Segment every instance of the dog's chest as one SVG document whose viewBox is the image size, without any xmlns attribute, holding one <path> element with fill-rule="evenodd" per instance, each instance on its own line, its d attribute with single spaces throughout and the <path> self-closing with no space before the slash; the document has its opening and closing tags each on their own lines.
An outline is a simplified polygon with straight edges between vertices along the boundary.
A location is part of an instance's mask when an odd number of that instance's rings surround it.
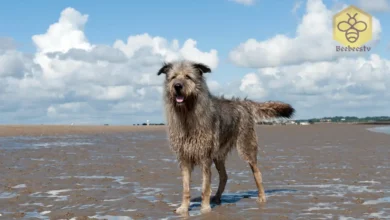
<svg viewBox="0 0 390 220">
<path fill-rule="evenodd" d="M 188 130 L 190 131 L 180 130 L 181 131 L 170 130 L 170 142 L 175 145 L 191 147 L 192 146 L 206 145 L 211 143 L 213 138 L 213 134 L 211 130 L 207 130 L 200 129 L 196 130 Z"/>
<path fill-rule="evenodd" d="M 208 130 L 199 129 L 197 130 L 184 131 L 182 130 L 179 131 L 175 130 L 170 130 L 170 144 L 173 151 L 183 157 L 196 158 L 200 158 L 208 154 L 212 151 L 214 139 L 213 141 L 213 134 L 211 130 L 207 131 Z"/>
</svg>

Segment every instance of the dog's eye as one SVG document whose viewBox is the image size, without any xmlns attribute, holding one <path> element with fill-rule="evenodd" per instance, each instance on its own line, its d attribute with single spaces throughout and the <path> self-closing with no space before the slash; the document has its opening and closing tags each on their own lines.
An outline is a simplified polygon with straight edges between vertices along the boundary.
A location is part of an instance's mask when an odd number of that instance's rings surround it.
<svg viewBox="0 0 390 220">
<path fill-rule="evenodd" d="M 192 78 L 188 75 L 186 75 L 186 78 L 191 80 Z"/>
<path fill-rule="evenodd" d="M 172 80 L 176 78 L 176 76 L 172 76 L 169 80 Z"/>
</svg>

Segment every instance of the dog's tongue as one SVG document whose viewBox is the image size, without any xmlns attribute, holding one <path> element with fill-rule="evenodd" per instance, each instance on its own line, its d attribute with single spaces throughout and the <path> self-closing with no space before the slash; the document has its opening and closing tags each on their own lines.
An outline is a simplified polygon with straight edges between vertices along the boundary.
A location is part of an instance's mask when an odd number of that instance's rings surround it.
<svg viewBox="0 0 390 220">
<path fill-rule="evenodd" d="M 177 96 L 176 98 L 176 102 L 181 103 L 184 101 L 184 97 L 182 96 Z"/>
</svg>

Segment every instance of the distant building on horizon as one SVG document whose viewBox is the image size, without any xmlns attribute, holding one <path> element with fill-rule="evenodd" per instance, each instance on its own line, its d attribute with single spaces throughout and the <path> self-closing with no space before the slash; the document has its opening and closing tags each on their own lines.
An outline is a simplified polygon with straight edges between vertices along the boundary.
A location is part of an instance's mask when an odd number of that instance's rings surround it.
<svg viewBox="0 0 390 220">
<path fill-rule="evenodd" d="M 289 120 L 288 124 L 295 124 L 293 125 L 299 124 L 294 120 Z"/>
<path fill-rule="evenodd" d="M 320 122 L 331 122 L 331 119 L 327 118 L 324 118 L 320 119 Z"/>
</svg>

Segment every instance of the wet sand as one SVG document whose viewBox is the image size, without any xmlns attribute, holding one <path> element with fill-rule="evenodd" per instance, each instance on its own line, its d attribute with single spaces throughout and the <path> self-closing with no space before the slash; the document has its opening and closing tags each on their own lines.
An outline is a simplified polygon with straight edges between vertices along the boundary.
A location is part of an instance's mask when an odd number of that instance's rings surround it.
<svg viewBox="0 0 390 220">
<path fill-rule="evenodd" d="M 13 136 L 46 136 L 61 135 L 78 134 L 76 135 L 85 134 L 100 134 L 120 132 L 126 132 L 149 131 L 160 130 L 165 128 L 165 126 L 106 126 L 102 125 L 98 126 L 83 126 L 61 125 L 0 125 L 0 137 Z"/>
<path fill-rule="evenodd" d="M 178 217 L 173 211 L 178 207 L 181 199 L 181 176 L 174 156 L 169 149 L 165 126 L 146 127 L 116 126 L 0 126 L 0 189 L 0 219 L 172 219 Z M 367 130 L 371 125 L 318 124 L 304 126 L 258 126 L 257 130 L 260 144 L 259 159 L 259 166 L 263 174 L 264 186 L 266 190 L 267 203 L 263 205 L 256 204 L 256 187 L 249 167 L 233 151 L 227 162 L 229 180 L 222 201 L 222 205 L 214 206 L 211 214 L 199 215 L 201 177 L 199 168 L 195 169 L 192 179 L 192 200 L 190 214 L 193 219 L 344 219 L 349 217 L 363 219 L 390 219 L 390 135 Z M 218 184 L 217 172 L 213 166 L 213 194 Z"/>
</svg>

